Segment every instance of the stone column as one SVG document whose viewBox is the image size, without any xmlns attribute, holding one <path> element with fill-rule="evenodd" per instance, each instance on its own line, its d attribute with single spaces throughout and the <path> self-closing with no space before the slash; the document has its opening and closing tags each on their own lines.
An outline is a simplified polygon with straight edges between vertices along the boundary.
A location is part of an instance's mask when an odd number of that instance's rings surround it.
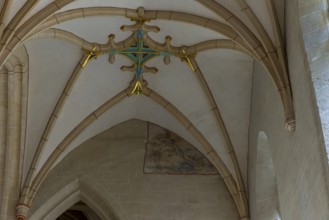
<svg viewBox="0 0 329 220">
<path fill-rule="evenodd" d="M 3 188 L 5 169 L 5 152 L 6 146 L 7 120 L 8 100 L 8 71 L 5 67 L 1 69 L 0 74 L 0 189 L 2 189 Z M 0 198 L 2 198 L 2 191 L 0 190 Z M 0 199 L 0 207 L 2 207 L 2 202 Z"/>
<path fill-rule="evenodd" d="M 19 196 L 20 188 L 20 152 L 21 120 L 22 84 L 22 66 L 19 64 L 15 64 L 12 69 L 13 70 L 8 72 L 8 82 L 7 87 L 8 91 L 7 98 L 8 96 L 7 107 L 8 107 L 7 114 L 7 120 L 5 144 L 5 149 L 4 176 L 1 201 L 1 214 L 0 218 L 8 220 L 16 219 L 16 207 Z"/>
</svg>

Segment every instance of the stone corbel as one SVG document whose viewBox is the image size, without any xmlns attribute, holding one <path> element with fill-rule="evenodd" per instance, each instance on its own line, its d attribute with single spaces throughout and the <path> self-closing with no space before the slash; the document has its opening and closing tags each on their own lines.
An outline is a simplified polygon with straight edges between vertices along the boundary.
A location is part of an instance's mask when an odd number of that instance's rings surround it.
<svg viewBox="0 0 329 220">
<path fill-rule="evenodd" d="M 26 220 L 27 215 L 29 210 L 29 207 L 23 204 L 19 204 L 16 208 L 16 219 L 19 220 Z"/>
</svg>

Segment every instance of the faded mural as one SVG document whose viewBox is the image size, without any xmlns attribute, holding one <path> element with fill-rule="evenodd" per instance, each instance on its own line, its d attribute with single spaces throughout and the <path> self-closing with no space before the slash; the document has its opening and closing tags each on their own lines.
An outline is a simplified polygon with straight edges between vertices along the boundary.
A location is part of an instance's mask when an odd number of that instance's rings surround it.
<svg viewBox="0 0 329 220">
<path fill-rule="evenodd" d="M 146 146 L 146 151 L 144 167 L 144 173 L 163 174 L 192 174 L 215 175 L 219 175 L 218 171 L 204 155 L 193 146 L 182 138 L 175 134 L 169 131 L 154 124 L 149 123 L 148 130 L 148 142 Z"/>
</svg>

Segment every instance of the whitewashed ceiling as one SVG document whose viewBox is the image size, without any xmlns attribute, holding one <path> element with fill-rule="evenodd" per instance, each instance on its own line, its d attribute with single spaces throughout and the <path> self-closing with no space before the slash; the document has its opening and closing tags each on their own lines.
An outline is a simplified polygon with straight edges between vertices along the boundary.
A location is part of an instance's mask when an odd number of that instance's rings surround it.
<svg viewBox="0 0 329 220">
<path fill-rule="evenodd" d="M 180 0 L 134 0 L 86 0 L 65 1 L 41 0 L 36 2 L 29 12 L 20 17 L 18 26 L 33 20 L 37 13 L 49 13 L 46 19 L 32 28 L 38 31 L 28 33 L 18 45 L 26 48 L 29 59 L 29 67 L 27 119 L 23 178 L 27 177 L 28 173 L 32 174 L 30 182 L 40 174 L 49 160 L 52 167 L 82 142 L 121 122 L 134 118 L 156 123 L 179 134 L 206 154 L 214 153 L 204 149 L 203 143 L 182 124 L 179 118 L 155 101 L 144 95 L 126 97 L 107 111 L 75 136 L 55 160 L 52 155 L 60 145 L 84 119 L 117 94 L 128 88 L 135 74 L 119 70 L 122 65 L 132 65 L 127 58 L 116 54 L 115 64 L 108 63 L 108 55 L 100 56 L 86 65 L 75 82 L 51 129 L 46 141 L 37 157 L 35 155 L 48 123 L 72 73 L 78 65 L 82 56 L 86 53 L 76 41 L 78 37 L 88 42 L 98 44 L 107 44 L 109 34 L 115 34 L 115 42 L 123 41 L 131 35 L 130 31 L 124 32 L 119 27 L 136 23 L 125 16 L 109 16 L 104 13 L 91 16 L 73 17 L 67 16 L 59 20 L 59 14 L 65 12 L 81 12 L 83 7 L 86 14 L 89 8 L 104 8 L 115 7 L 136 10 L 142 6 L 146 12 L 153 10 L 161 11 L 182 12 L 203 17 L 225 24 L 242 38 L 242 45 L 253 46 L 238 28 L 206 6 L 207 2 L 220 3 L 238 18 L 256 38 L 262 39 L 259 29 L 241 7 L 241 2 L 245 2 L 254 13 L 272 42 L 276 47 L 277 30 L 273 22 L 267 0 L 215 0 Z M 228 148 L 223 127 L 219 126 L 214 109 L 210 104 L 209 95 L 187 63 L 172 56 L 170 65 L 165 65 L 162 58 L 153 58 L 147 65 L 159 69 L 157 74 L 144 73 L 143 77 L 147 82 L 149 88 L 161 96 L 184 116 L 208 142 L 227 168 L 237 183 L 241 177 L 246 185 L 247 179 L 248 135 L 252 82 L 253 66 L 257 53 L 252 50 L 249 54 L 227 48 L 212 48 L 214 49 L 197 52 L 195 59 L 221 115 L 228 137 L 232 144 L 238 167 L 233 164 L 232 153 Z M 207 41 L 225 39 L 239 44 L 238 38 L 232 39 L 224 34 L 206 27 L 173 19 L 166 20 L 156 19 L 146 23 L 161 28 L 158 33 L 149 33 L 150 37 L 159 43 L 164 43 L 166 36 L 172 36 L 172 45 L 177 47 L 188 46 Z M 3 21 L 4 25 L 9 25 L 26 1 L 20 0 L 12 0 L 7 9 Z M 279 25 L 283 24 L 283 0 L 275 1 Z M 61 30 L 75 35 L 74 39 L 69 41 L 58 34 L 51 34 L 50 30 Z M 50 12 L 44 8 L 54 2 L 59 9 Z M 47 26 L 47 20 L 57 21 Z M 31 167 L 33 159 L 36 166 Z"/>
</svg>

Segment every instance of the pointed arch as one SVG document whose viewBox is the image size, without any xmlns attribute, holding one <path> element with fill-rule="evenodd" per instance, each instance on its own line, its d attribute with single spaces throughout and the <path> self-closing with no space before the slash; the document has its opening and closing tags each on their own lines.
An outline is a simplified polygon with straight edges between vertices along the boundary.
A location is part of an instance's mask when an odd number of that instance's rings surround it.
<svg viewBox="0 0 329 220">
<path fill-rule="evenodd" d="M 73 180 L 74 181 L 69 182 L 62 188 L 55 193 L 30 216 L 29 219 L 32 220 L 55 219 L 75 204 L 80 201 L 84 202 L 87 206 L 91 209 L 103 220 L 124 220 L 128 219 L 123 214 L 122 210 L 118 209 L 119 206 L 116 203 L 114 199 L 112 199 L 110 195 L 104 194 L 105 190 L 100 187 L 92 187 L 96 184 L 89 177 L 83 176 L 82 178 Z"/>
<path fill-rule="evenodd" d="M 239 211 L 240 217 L 245 217 L 249 216 L 249 211 L 247 197 L 245 192 L 238 189 L 236 181 L 224 162 L 201 132 L 193 125 L 191 121 L 172 104 L 160 95 L 148 88 L 145 88 L 145 95 L 153 100 L 162 106 L 182 124 L 199 142 L 203 147 L 207 154 L 214 164 L 223 178 L 232 196 Z M 33 180 L 25 186 L 26 191 L 20 198 L 21 203 L 29 206 L 31 205 L 36 193 L 56 161 L 63 153 L 70 143 L 87 127 L 95 120 L 113 106 L 131 94 L 131 86 L 121 92 L 105 103 L 95 111 L 88 116 L 70 132 L 57 147 L 38 172 Z"/>
</svg>

